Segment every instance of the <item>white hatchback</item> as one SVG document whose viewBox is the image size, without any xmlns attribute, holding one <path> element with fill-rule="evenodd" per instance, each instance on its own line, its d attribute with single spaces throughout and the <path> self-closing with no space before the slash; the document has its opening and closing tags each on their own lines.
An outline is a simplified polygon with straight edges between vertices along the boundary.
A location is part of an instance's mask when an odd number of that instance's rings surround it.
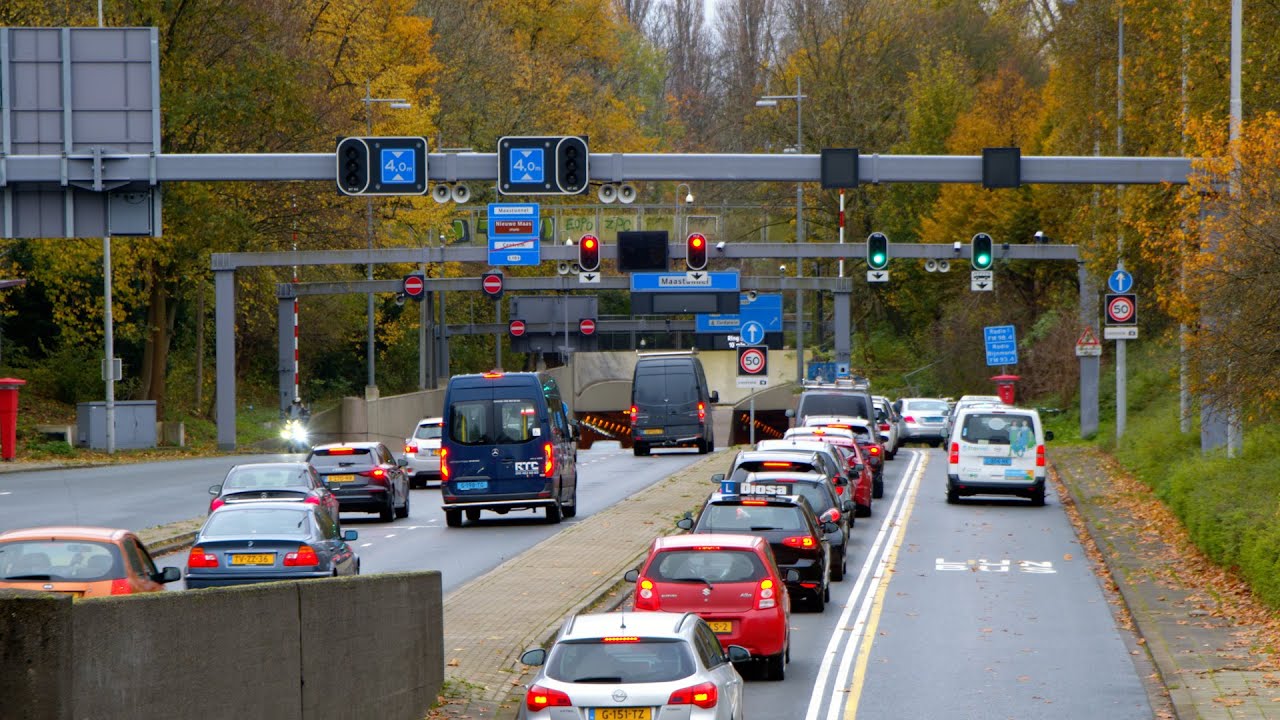
<svg viewBox="0 0 1280 720">
<path fill-rule="evenodd" d="M 412 436 L 405 440 L 404 456 L 408 461 L 406 472 L 410 479 L 410 487 L 427 487 L 430 481 L 439 484 L 441 477 L 440 469 L 441 441 L 443 422 L 441 416 L 420 420 L 416 426 Z"/>
<path fill-rule="evenodd" d="M 948 441 L 948 478 L 947 501 L 954 504 L 963 496 L 986 494 L 1015 495 L 1029 498 L 1035 506 L 1045 503 L 1045 441 L 1053 439 L 1053 433 L 1044 431 L 1039 414 L 1036 410 L 1007 406 L 958 409 Z"/>
</svg>

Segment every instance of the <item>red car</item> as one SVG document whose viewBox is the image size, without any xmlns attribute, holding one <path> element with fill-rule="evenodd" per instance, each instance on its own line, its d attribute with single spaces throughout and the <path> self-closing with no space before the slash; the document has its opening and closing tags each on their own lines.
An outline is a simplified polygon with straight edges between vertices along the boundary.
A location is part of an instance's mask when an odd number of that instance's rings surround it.
<svg viewBox="0 0 1280 720">
<path fill-rule="evenodd" d="M 769 544 L 762 536 L 708 533 L 660 537 L 655 540 L 639 571 L 629 571 L 624 578 L 637 584 L 634 605 L 635 611 L 695 612 L 707 622 L 725 648 L 735 644 L 747 648 L 753 658 L 763 658 L 766 679 L 783 680 L 789 656 L 790 599 Z"/>
<path fill-rule="evenodd" d="M 873 476 L 873 498 L 880 499 L 883 494 L 883 470 L 886 452 L 877 430 L 869 421 L 859 418 L 829 417 L 806 418 L 807 426 L 818 426 L 849 430 L 861 448 L 870 464 Z"/>
<path fill-rule="evenodd" d="M 822 441 L 834 446 L 841 457 L 845 460 L 848 476 L 853 486 L 852 498 L 856 507 L 855 513 L 856 517 L 869 517 L 872 513 L 872 499 L 874 495 L 874 476 L 872 467 L 859 444 L 851 436 L 837 432 L 826 432 L 824 428 L 812 428 L 812 434 L 799 434 L 796 430 L 788 431 L 788 440 L 805 440 Z M 838 494 L 843 494 L 845 488 L 837 485 L 836 490 Z"/>
</svg>

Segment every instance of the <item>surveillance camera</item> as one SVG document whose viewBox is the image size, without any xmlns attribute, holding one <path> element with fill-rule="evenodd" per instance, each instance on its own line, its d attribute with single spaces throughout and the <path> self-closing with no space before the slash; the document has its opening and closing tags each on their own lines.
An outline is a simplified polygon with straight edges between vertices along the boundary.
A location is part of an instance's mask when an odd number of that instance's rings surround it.
<svg viewBox="0 0 1280 720">
<path fill-rule="evenodd" d="M 724 241 L 718 241 L 715 246 L 716 250 L 722 252 L 725 250 L 726 244 Z"/>
<path fill-rule="evenodd" d="M 954 241 L 953 244 L 953 250 L 957 255 L 960 254 L 962 247 L 962 243 L 959 241 Z"/>
<path fill-rule="evenodd" d="M 395 304 L 398 306 L 403 306 L 405 303 L 407 298 L 405 293 L 396 293 L 395 298 Z"/>
<path fill-rule="evenodd" d="M 785 273 L 788 267 L 784 264 L 780 264 L 778 269 L 780 273 Z"/>
</svg>

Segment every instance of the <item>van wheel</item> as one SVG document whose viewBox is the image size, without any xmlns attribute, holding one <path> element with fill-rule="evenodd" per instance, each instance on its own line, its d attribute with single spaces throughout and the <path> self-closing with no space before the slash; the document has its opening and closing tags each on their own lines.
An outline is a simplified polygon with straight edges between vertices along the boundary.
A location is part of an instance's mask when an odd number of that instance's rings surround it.
<svg viewBox="0 0 1280 720">
<path fill-rule="evenodd" d="M 960 498 L 958 491 L 952 486 L 948 485 L 947 494 L 947 504 L 956 504 L 959 502 Z"/>
<path fill-rule="evenodd" d="M 481 510 L 478 508 L 469 508 L 465 510 L 467 520 L 472 523 L 478 522 L 481 515 Z"/>
<path fill-rule="evenodd" d="M 697 450 L 699 454 L 707 454 L 709 450 L 709 444 L 704 440 L 698 440 L 697 443 Z"/>
<path fill-rule="evenodd" d="M 1044 487 L 1039 487 L 1033 491 L 1030 498 L 1033 506 L 1045 506 L 1045 496 L 1046 492 Z"/>
<path fill-rule="evenodd" d="M 873 499 L 880 499 L 883 497 L 884 489 L 884 482 L 882 476 L 878 476 L 873 480 L 872 495 Z"/>
<path fill-rule="evenodd" d="M 650 447 L 643 443 L 636 442 L 633 447 L 633 454 L 638 457 L 650 455 Z"/>
<path fill-rule="evenodd" d="M 446 522 L 446 526 L 456 528 L 462 526 L 462 511 L 455 509 L 445 510 Z"/>
<path fill-rule="evenodd" d="M 562 511 L 558 500 L 553 504 L 546 507 L 546 519 L 549 524 L 557 524 L 561 522 L 562 518 Z"/>
<path fill-rule="evenodd" d="M 564 518 L 572 518 L 576 516 L 577 512 L 577 500 L 576 485 L 570 497 L 571 503 L 564 506 L 562 511 Z"/>
</svg>

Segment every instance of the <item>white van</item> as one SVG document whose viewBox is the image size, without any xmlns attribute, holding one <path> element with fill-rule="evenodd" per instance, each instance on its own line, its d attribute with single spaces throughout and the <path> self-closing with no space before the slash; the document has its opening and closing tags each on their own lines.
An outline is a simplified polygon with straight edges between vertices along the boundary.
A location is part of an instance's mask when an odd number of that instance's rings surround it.
<svg viewBox="0 0 1280 720">
<path fill-rule="evenodd" d="M 958 409 L 948 441 L 948 503 L 955 503 L 963 496 L 982 494 L 1016 495 L 1029 498 L 1033 505 L 1043 505 L 1045 501 L 1046 464 L 1044 442 L 1053 438 L 1053 433 L 1044 431 L 1038 411 L 1008 406 L 981 406 Z"/>
</svg>

